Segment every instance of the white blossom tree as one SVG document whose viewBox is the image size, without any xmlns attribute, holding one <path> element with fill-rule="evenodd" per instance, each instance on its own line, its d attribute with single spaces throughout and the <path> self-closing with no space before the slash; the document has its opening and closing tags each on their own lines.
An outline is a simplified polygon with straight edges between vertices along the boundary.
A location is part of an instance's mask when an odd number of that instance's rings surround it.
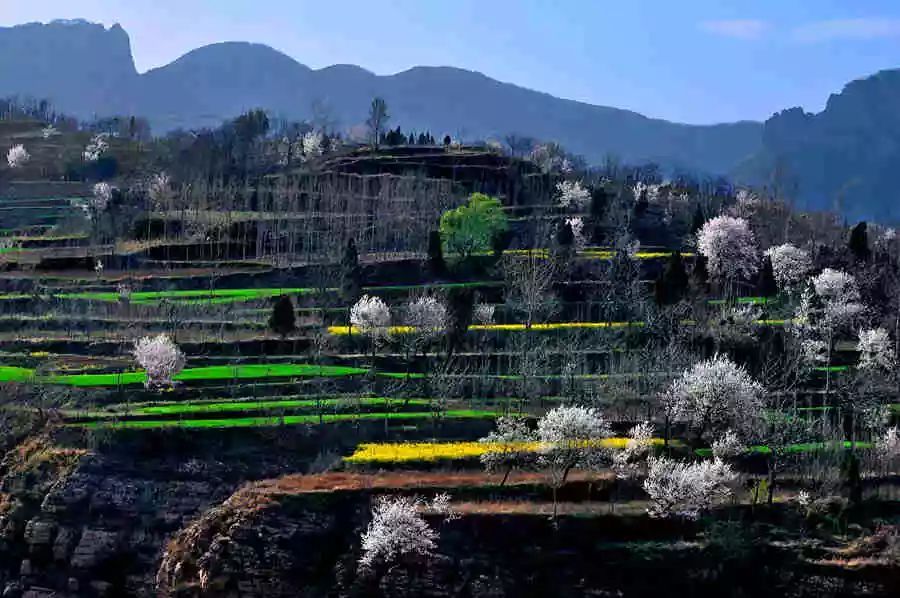
<svg viewBox="0 0 900 598">
<path fill-rule="evenodd" d="M 771 260 L 774 276 L 780 290 L 787 293 L 794 293 L 801 289 L 803 284 L 813 267 L 812 260 L 808 252 L 791 244 L 783 244 L 767 249 L 766 254 Z"/>
<path fill-rule="evenodd" d="M 308 159 L 322 155 L 323 151 L 323 137 L 321 133 L 314 131 L 310 131 L 305 134 L 302 139 L 303 153 L 304 157 Z"/>
<path fill-rule="evenodd" d="M 473 319 L 478 323 L 482 325 L 494 324 L 495 310 L 495 306 L 487 303 L 477 303 L 473 310 Z"/>
<path fill-rule="evenodd" d="M 722 436 L 712 442 L 711 448 L 713 456 L 724 461 L 733 459 L 747 452 L 748 448 L 735 431 L 729 428 Z"/>
<path fill-rule="evenodd" d="M 648 474 L 642 486 L 650 497 L 650 505 L 647 510 L 651 517 L 666 518 L 674 516 L 690 519 L 697 519 L 702 512 L 706 511 L 719 501 L 723 500 L 730 496 L 736 475 L 730 466 L 720 459 L 689 462 L 670 459 L 666 457 L 650 457 Z"/>
<path fill-rule="evenodd" d="M 371 520 L 361 539 L 362 555 L 358 563 L 364 571 L 374 571 L 380 567 L 390 566 L 403 559 L 427 557 L 433 553 L 439 535 L 425 520 L 420 513 L 421 501 L 408 497 L 380 497 L 373 508 Z"/>
<path fill-rule="evenodd" d="M 596 409 L 577 406 L 561 406 L 548 411 L 538 422 L 537 431 L 538 439 L 541 445 L 539 463 L 549 473 L 554 505 L 553 516 L 555 521 L 557 513 L 557 491 L 564 485 L 571 470 L 576 467 L 588 469 L 597 467 L 608 454 L 601 441 L 611 435 L 611 428 L 603 416 Z"/>
<path fill-rule="evenodd" d="M 890 472 L 894 466 L 900 463 L 900 428 L 895 426 L 887 429 L 875 442 L 875 453 L 882 466 L 886 472 Z"/>
<path fill-rule="evenodd" d="M 649 422 L 643 422 L 629 429 L 628 440 L 624 448 L 613 455 L 612 460 L 612 469 L 619 479 L 632 479 L 638 476 L 643 465 L 652 454 L 653 425 Z"/>
<path fill-rule="evenodd" d="M 364 335 L 375 341 L 382 341 L 388 337 L 391 317 L 389 308 L 383 300 L 375 296 L 363 295 L 350 310 L 350 320 L 352 325 Z"/>
<path fill-rule="evenodd" d="M 590 192 L 584 187 L 580 181 L 561 181 L 556 186 L 557 196 L 557 200 L 560 206 L 577 210 L 583 209 L 590 202 Z"/>
<path fill-rule="evenodd" d="M 85 148 L 82 155 L 84 160 L 88 162 L 95 162 L 101 158 L 109 149 L 108 134 L 104 133 L 99 133 L 94 135 Z"/>
<path fill-rule="evenodd" d="M 566 223 L 570 228 L 572 232 L 574 245 L 577 250 L 583 250 L 587 244 L 584 231 L 584 220 L 580 217 L 570 217 L 565 220 Z"/>
<path fill-rule="evenodd" d="M 491 447 L 480 456 L 480 461 L 488 472 L 504 471 L 504 475 L 500 485 L 504 485 L 513 469 L 527 466 L 533 463 L 535 455 L 529 444 L 536 441 L 536 435 L 528 426 L 525 417 L 506 416 L 496 419 L 496 429 L 478 441 Z"/>
<path fill-rule="evenodd" d="M 445 304 L 439 298 L 429 295 L 423 295 L 413 299 L 407 303 L 405 310 L 405 322 L 409 329 L 408 334 L 404 336 L 410 340 L 409 347 L 413 352 L 420 351 L 426 357 L 429 346 L 441 337 L 449 325 L 449 313 Z"/>
<path fill-rule="evenodd" d="M 697 247 L 700 254 L 707 259 L 708 271 L 731 286 L 737 281 L 749 279 L 758 272 L 759 258 L 754 236 L 747 221 L 743 219 L 726 216 L 718 216 L 707 221 L 697 233 Z"/>
<path fill-rule="evenodd" d="M 23 145 L 19 144 L 12 147 L 7 154 L 7 158 L 8 166 L 12 169 L 22 168 L 30 159 L 30 155 Z"/>
<path fill-rule="evenodd" d="M 134 343 L 133 355 L 139 366 L 146 371 L 146 378 L 145 385 L 149 388 L 161 388 L 172 385 L 174 376 L 182 370 L 185 364 L 185 359 L 184 355 L 174 342 L 164 333 L 154 337 L 144 337 Z"/>
<path fill-rule="evenodd" d="M 821 315 L 825 325 L 831 328 L 838 328 L 851 325 L 864 311 L 858 286 L 855 278 L 844 271 L 826 268 L 817 276 L 812 279 L 812 286 L 823 307 Z"/>
<path fill-rule="evenodd" d="M 147 189 L 148 196 L 151 202 L 151 208 L 156 211 L 166 210 L 172 198 L 171 180 L 167 173 L 161 172 L 151 176 Z"/>
<path fill-rule="evenodd" d="M 859 367 L 865 371 L 878 371 L 891 372 L 897 367 L 893 344 L 887 330 L 883 328 L 860 330 L 858 343 L 856 349 L 859 353 Z"/>
<path fill-rule="evenodd" d="M 753 431 L 760 423 L 764 407 L 762 386 L 752 378 L 745 368 L 736 364 L 723 355 L 717 355 L 695 365 L 672 383 L 665 396 L 675 420 L 686 422 L 694 432 L 698 441 L 702 441 L 707 435 L 718 436 L 730 428 L 743 433 Z"/>
</svg>

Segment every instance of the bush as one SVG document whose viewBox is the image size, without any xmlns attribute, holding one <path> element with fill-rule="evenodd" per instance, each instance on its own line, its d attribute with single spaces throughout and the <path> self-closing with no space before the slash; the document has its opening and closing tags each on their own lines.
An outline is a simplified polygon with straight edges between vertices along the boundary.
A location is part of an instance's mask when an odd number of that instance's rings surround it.
<svg viewBox="0 0 900 598">
<path fill-rule="evenodd" d="M 445 253 L 453 253 L 465 258 L 479 252 L 486 252 L 492 250 L 495 244 L 508 229 L 508 222 L 499 200 L 480 193 L 473 193 L 466 204 L 443 214 L 440 223 L 440 235 Z"/>
</svg>

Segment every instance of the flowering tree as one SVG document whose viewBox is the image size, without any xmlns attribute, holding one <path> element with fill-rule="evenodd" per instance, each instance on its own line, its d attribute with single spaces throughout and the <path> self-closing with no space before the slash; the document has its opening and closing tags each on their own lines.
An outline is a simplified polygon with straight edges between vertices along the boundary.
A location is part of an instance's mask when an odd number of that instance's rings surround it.
<svg viewBox="0 0 900 598">
<path fill-rule="evenodd" d="M 865 371 L 879 370 L 889 372 L 895 369 L 896 362 L 893 345 L 887 330 L 883 328 L 860 330 L 858 343 L 856 349 L 859 353 L 859 367 Z"/>
<path fill-rule="evenodd" d="M 384 340 L 388 336 L 391 316 L 389 308 L 383 300 L 375 296 L 363 295 L 351 309 L 350 314 L 351 324 L 363 334 L 376 341 Z"/>
<path fill-rule="evenodd" d="M 323 153 L 323 137 L 321 133 L 313 131 L 310 131 L 305 134 L 302 139 L 303 153 L 307 159 L 319 156 Z"/>
<path fill-rule="evenodd" d="M 172 196 L 171 187 L 171 179 L 165 172 L 161 172 L 152 176 L 148 185 L 148 195 L 151 201 L 151 205 L 152 209 L 158 211 L 166 209 Z"/>
<path fill-rule="evenodd" d="M 536 442 L 536 435 L 528 426 L 525 418 L 509 416 L 497 418 L 496 429 L 478 441 L 489 445 L 490 449 L 483 453 L 480 458 L 482 464 L 488 472 L 504 471 L 501 487 L 505 484 L 512 470 L 529 465 L 534 461 L 534 453 L 528 444 Z"/>
<path fill-rule="evenodd" d="M 675 460 L 664 457 L 650 457 L 648 475 L 644 482 L 643 487 L 650 499 L 648 514 L 652 517 L 667 518 L 673 516 L 695 519 L 719 500 L 727 498 L 732 492 L 731 486 L 736 476 L 730 466 L 718 458 L 697 462 L 688 462 Z"/>
<path fill-rule="evenodd" d="M 561 406 L 548 411 L 538 422 L 537 432 L 541 447 L 539 464 L 548 471 L 553 492 L 554 509 L 553 516 L 555 521 L 557 510 L 557 492 L 565 483 L 569 473 L 574 467 L 589 468 L 596 467 L 607 453 L 600 440 L 611 436 L 610 425 L 596 409 L 577 406 Z"/>
<path fill-rule="evenodd" d="M 887 471 L 900 460 L 900 428 L 896 426 L 887 429 L 884 433 L 875 443 L 875 451 L 877 457 Z"/>
<path fill-rule="evenodd" d="M 735 281 L 749 279 L 758 271 L 759 263 L 755 239 L 747 221 L 743 219 L 726 216 L 719 216 L 706 222 L 697 233 L 697 245 L 699 253 L 707 259 L 707 266 L 711 274 L 731 283 Z"/>
<path fill-rule="evenodd" d="M 808 252 L 789 244 L 782 244 L 768 249 L 765 254 L 770 258 L 776 282 L 780 290 L 787 293 L 793 293 L 800 289 L 807 276 L 812 269 L 812 261 Z"/>
<path fill-rule="evenodd" d="M 624 448 L 613 455 L 612 468 L 618 478 L 623 479 L 631 479 L 637 477 L 643 463 L 652 455 L 652 445 L 653 425 L 649 422 L 644 422 L 631 428 L 628 434 L 629 438 Z"/>
<path fill-rule="evenodd" d="M 727 461 L 743 454 L 747 451 L 747 447 L 734 430 L 729 429 L 719 438 L 712 443 L 712 452 L 714 457 L 720 459 Z"/>
<path fill-rule="evenodd" d="M 144 385 L 149 388 L 160 388 L 173 385 L 173 377 L 181 371 L 185 364 L 185 357 L 175 343 L 166 334 L 161 334 L 155 337 L 145 337 L 135 342 L 133 354 L 139 366 L 145 370 L 147 377 Z"/>
<path fill-rule="evenodd" d="M 94 162 L 100 159 L 105 152 L 109 149 L 108 134 L 104 133 L 100 133 L 93 136 L 89 143 L 86 146 L 83 153 L 83 159 L 88 162 Z"/>
<path fill-rule="evenodd" d="M 494 323 L 495 311 L 495 306 L 490 304 L 482 303 L 475 304 L 473 311 L 473 319 L 481 325 L 488 325 Z"/>
<path fill-rule="evenodd" d="M 714 357 L 697 364 L 672 383 L 665 397 L 675 420 L 686 422 L 695 433 L 698 442 L 708 434 L 720 435 L 730 428 L 743 432 L 750 432 L 758 426 L 763 411 L 762 386 L 751 377 L 744 367 L 737 365 L 725 356 L 715 355 Z"/>
<path fill-rule="evenodd" d="M 824 324 L 831 329 L 849 325 L 864 312 L 864 307 L 860 301 L 861 297 L 857 283 L 854 277 L 844 271 L 827 268 L 811 280 L 817 297 L 821 300 L 823 309 L 821 315 Z"/>
<path fill-rule="evenodd" d="M 449 322 L 449 315 L 446 305 L 434 296 L 425 295 L 408 302 L 406 309 L 406 324 L 412 328 L 411 334 L 416 347 L 424 350 L 446 330 Z"/>
<path fill-rule="evenodd" d="M 366 571 L 373 571 L 380 566 L 388 566 L 404 558 L 421 558 L 429 556 L 435 550 L 438 534 L 424 519 L 419 512 L 421 502 L 413 498 L 398 496 L 400 497 L 382 497 L 377 500 L 372 511 L 372 519 L 362 537 L 362 555 L 359 561 L 360 567 Z"/>
<path fill-rule="evenodd" d="M 561 181 L 556 186 L 558 204 L 564 208 L 571 208 L 577 210 L 583 209 L 589 202 L 591 197 L 589 191 L 584 187 L 580 181 Z"/>
<path fill-rule="evenodd" d="M 584 232 L 584 220 L 580 217 L 573 217 L 565 219 L 565 221 L 572 231 L 573 243 L 576 249 L 583 250 L 587 244 Z"/>
<path fill-rule="evenodd" d="M 20 168 L 24 166 L 30 159 L 30 155 L 22 144 L 13 146 L 8 152 L 7 155 L 8 166 L 13 169 Z"/>
</svg>

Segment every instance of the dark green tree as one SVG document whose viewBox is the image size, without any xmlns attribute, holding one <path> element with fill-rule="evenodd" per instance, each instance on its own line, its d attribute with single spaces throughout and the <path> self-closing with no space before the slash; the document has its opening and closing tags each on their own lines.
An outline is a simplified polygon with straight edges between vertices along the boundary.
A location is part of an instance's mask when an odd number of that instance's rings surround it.
<svg viewBox="0 0 900 598">
<path fill-rule="evenodd" d="M 281 295 L 275 299 L 272 313 L 269 320 L 269 328 L 274 332 L 283 338 L 296 330 L 296 322 L 294 306 L 290 296 L 286 295 Z"/>
<path fill-rule="evenodd" d="M 432 276 L 438 277 L 442 277 L 446 275 L 446 263 L 444 259 L 440 231 L 434 230 L 429 233 L 427 250 L 428 258 L 428 266 Z"/>
<path fill-rule="evenodd" d="M 655 289 L 656 300 L 658 305 L 673 305 L 682 299 L 685 295 L 689 287 L 690 283 L 689 277 L 685 267 L 683 259 L 679 251 L 673 251 L 665 267 L 656 282 Z"/>
<path fill-rule="evenodd" d="M 857 260 L 862 261 L 868 261 L 871 253 L 868 241 L 867 223 L 863 221 L 857 224 L 851 231 L 849 242 L 849 249 Z"/>
<path fill-rule="evenodd" d="M 350 310 L 354 304 L 358 301 L 362 294 L 362 274 L 359 262 L 358 252 L 353 238 L 349 238 L 341 262 L 341 282 L 340 295 L 341 301 L 347 310 L 347 316 L 348 328 L 350 325 Z"/>
<path fill-rule="evenodd" d="M 756 286 L 758 295 L 762 297 L 775 297 L 778 293 L 778 288 L 774 273 L 772 262 L 770 256 L 765 256 L 759 272 Z"/>
<path fill-rule="evenodd" d="M 448 360 L 463 341 L 473 318 L 474 304 L 474 295 L 470 288 L 455 288 L 449 290 L 447 300 L 449 323 L 447 330 L 448 354 Z"/>
<path fill-rule="evenodd" d="M 701 205 L 698 203 L 696 206 L 692 219 L 690 231 L 691 235 L 696 235 L 697 232 L 702 228 L 706 221 Z"/>
</svg>

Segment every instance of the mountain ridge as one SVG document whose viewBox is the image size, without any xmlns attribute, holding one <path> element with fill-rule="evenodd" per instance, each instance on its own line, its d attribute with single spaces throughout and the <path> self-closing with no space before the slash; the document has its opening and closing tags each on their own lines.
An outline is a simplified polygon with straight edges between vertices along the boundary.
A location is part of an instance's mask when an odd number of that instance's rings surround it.
<svg viewBox="0 0 900 598">
<path fill-rule="evenodd" d="M 147 117 L 157 133 L 179 128 L 213 127 L 247 109 L 260 107 L 291 119 L 311 118 L 313 102 L 326 105 L 342 130 L 364 123 L 371 98 L 378 94 L 387 100 L 393 126 L 473 139 L 500 138 L 508 134 L 525 135 L 556 142 L 596 163 L 612 153 L 625 162 L 654 162 L 722 175 L 760 146 L 762 124 L 750 121 L 712 125 L 687 125 L 647 117 L 633 111 L 570 100 L 493 79 L 483 73 L 447 66 L 418 66 L 390 75 L 378 75 L 356 65 L 334 65 L 315 70 L 268 45 L 245 42 L 224 42 L 196 48 L 168 64 L 140 73 L 135 70 L 128 34 L 118 25 L 110 27 L 78 21 L 26 25 L 0 29 L 0 48 L 5 48 L 6 59 L 0 58 L 0 95 L 24 94 L 50 99 L 58 108 L 84 119 L 97 115 L 135 114 Z M 26 48 L 46 44 L 44 51 L 32 55 Z"/>
</svg>

